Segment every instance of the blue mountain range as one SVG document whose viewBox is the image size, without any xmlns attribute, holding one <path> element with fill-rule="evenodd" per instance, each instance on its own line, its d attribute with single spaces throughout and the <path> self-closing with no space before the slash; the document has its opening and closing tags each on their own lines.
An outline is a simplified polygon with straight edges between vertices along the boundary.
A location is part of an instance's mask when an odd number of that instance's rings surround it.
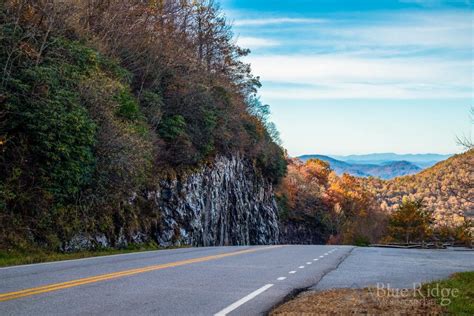
<svg viewBox="0 0 474 316">
<path fill-rule="evenodd" d="M 319 159 L 330 164 L 330 167 L 338 174 L 348 173 L 354 176 L 365 177 L 373 176 L 385 179 L 389 179 L 401 176 L 418 173 L 422 170 L 430 167 L 441 161 L 448 159 L 453 155 L 431 154 L 408 154 L 380 153 L 374 154 L 341 156 L 335 155 L 322 155 L 314 154 L 297 157 L 303 161 L 311 159 Z"/>
</svg>

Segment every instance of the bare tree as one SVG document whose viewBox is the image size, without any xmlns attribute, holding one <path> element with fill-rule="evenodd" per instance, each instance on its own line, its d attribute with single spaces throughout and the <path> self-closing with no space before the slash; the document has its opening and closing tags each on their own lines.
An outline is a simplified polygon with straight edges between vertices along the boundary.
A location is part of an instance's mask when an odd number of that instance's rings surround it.
<svg viewBox="0 0 474 316">
<path fill-rule="evenodd" d="M 456 137 L 457 143 L 461 146 L 462 146 L 468 150 L 473 149 L 474 147 L 474 141 L 472 140 L 471 133 L 468 135 L 458 136 Z M 470 116 L 471 124 L 472 126 L 474 123 L 474 106 L 471 106 L 470 112 Z"/>
</svg>

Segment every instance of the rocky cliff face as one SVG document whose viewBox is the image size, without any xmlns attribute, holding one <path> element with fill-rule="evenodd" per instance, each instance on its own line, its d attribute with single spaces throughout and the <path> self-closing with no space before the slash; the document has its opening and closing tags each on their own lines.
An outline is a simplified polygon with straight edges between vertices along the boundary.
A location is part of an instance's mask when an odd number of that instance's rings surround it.
<svg viewBox="0 0 474 316">
<path fill-rule="evenodd" d="M 182 244 L 200 246 L 273 244 L 278 242 L 279 234 L 277 208 L 271 184 L 256 173 L 251 163 L 235 156 L 230 158 L 218 157 L 212 166 L 204 167 L 198 172 L 181 179 L 162 181 L 158 190 L 149 194 L 161 211 L 162 221 L 156 237 L 160 245 Z"/>
<path fill-rule="evenodd" d="M 115 246 L 123 246 L 129 243 L 139 243 L 153 240 L 163 246 L 181 245 L 204 246 L 278 244 L 279 238 L 278 212 L 271 183 L 256 173 L 251 162 L 236 156 L 231 157 L 218 157 L 212 165 L 203 167 L 197 172 L 171 180 L 161 180 L 158 187 L 154 190 L 145 193 L 146 199 L 153 204 L 153 208 L 159 213 L 159 221 L 153 228 L 147 231 L 127 228 L 127 223 L 122 227 L 116 227 L 116 236 L 107 236 L 102 234 L 93 236 L 83 234 L 77 235 L 70 241 L 64 244 L 63 249 L 67 251 L 89 248 Z M 136 203 L 136 195 L 129 203 Z"/>
</svg>

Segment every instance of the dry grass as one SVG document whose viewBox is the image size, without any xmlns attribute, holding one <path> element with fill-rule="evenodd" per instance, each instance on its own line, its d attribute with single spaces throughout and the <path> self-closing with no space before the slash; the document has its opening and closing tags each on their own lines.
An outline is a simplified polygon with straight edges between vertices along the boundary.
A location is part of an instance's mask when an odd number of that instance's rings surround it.
<svg viewBox="0 0 474 316">
<path fill-rule="evenodd" d="M 408 291 L 406 295 L 400 296 L 387 293 L 377 293 L 375 289 L 337 289 L 320 292 L 305 292 L 301 294 L 294 299 L 278 307 L 269 314 L 273 316 L 276 315 L 441 315 L 446 313 L 433 299 L 425 299 L 417 297 L 413 291 Z"/>
</svg>

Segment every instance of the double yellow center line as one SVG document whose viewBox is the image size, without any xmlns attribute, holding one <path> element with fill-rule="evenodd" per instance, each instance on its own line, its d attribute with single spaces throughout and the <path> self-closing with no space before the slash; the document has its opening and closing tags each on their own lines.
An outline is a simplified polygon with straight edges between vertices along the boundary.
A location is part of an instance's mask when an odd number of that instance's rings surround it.
<svg viewBox="0 0 474 316">
<path fill-rule="evenodd" d="M 281 247 L 282 246 L 272 246 L 268 247 L 261 247 L 221 254 L 195 258 L 163 264 L 149 266 L 141 268 L 127 270 L 84 278 L 37 287 L 22 290 L 13 292 L 9 292 L 0 294 L 0 302 L 12 300 L 20 298 L 59 290 L 102 281 L 110 280 L 127 276 L 174 267 L 213 260 L 249 253 Z"/>
</svg>

